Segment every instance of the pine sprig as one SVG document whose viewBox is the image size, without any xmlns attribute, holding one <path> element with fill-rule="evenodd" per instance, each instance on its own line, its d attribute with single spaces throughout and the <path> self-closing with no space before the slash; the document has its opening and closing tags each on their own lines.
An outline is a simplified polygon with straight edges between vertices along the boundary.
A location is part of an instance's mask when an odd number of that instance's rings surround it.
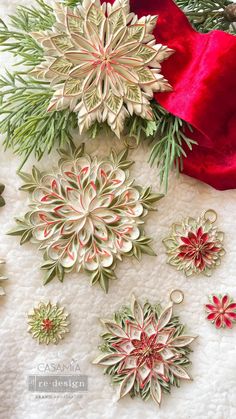
<svg viewBox="0 0 236 419">
<path fill-rule="evenodd" d="M 34 153 L 39 161 L 45 152 L 49 153 L 56 143 L 61 148 L 72 141 L 71 131 L 76 125 L 76 115 L 68 110 L 62 111 L 47 112 L 47 111 L 53 92 L 47 83 L 41 83 L 36 80 L 27 78 L 19 73 L 11 74 L 8 72 L 6 76 L 0 77 L 0 98 L 2 104 L 1 111 L 2 119 L 0 122 L 0 132 L 6 136 L 4 143 L 5 149 L 10 147 L 18 154 L 24 157 L 21 168 L 31 153 Z"/>
<path fill-rule="evenodd" d="M 179 118 L 172 115 L 159 106 L 155 106 L 155 110 L 154 110 L 157 128 L 155 134 L 151 139 L 152 148 L 151 151 L 149 161 L 151 165 L 156 165 L 159 170 L 160 181 L 164 186 L 167 191 L 170 171 L 175 169 L 178 174 L 183 168 L 183 158 L 187 157 L 187 150 L 191 151 L 194 144 L 198 143 L 189 137 L 188 138 L 187 132 L 193 131 L 190 125 Z"/>
<path fill-rule="evenodd" d="M 236 35 L 236 20 L 229 19 L 229 16 L 227 12 L 229 6 L 236 4 L 230 0 L 176 0 L 177 5 L 182 8 L 192 24 L 198 31 L 203 32 L 208 32 L 212 30 L 218 29 L 226 31 Z"/>
<path fill-rule="evenodd" d="M 188 137 L 187 133 L 193 131 L 190 125 L 179 118 L 171 114 L 155 102 L 153 102 L 152 105 L 154 117 L 153 121 L 147 121 L 135 116 L 128 121 L 126 132 L 127 136 L 135 139 L 136 143 L 138 144 L 148 138 L 151 146 L 151 151 L 149 161 L 151 165 L 156 165 L 159 170 L 160 182 L 162 186 L 162 183 L 166 192 L 168 188 L 168 180 L 170 171 L 174 169 L 178 173 L 183 168 L 183 158 L 187 157 L 187 150 L 191 151 L 194 144 L 198 144 L 194 140 Z"/>
<path fill-rule="evenodd" d="M 43 61 L 43 50 L 30 34 L 33 31 L 37 31 L 50 29 L 55 22 L 55 18 L 52 12 L 52 8 L 42 0 L 36 0 L 38 8 L 34 7 L 30 8 L 23 6 L 19 6 L 16 11 L 15 15 L 10 16 L 10 23 L 9 28 L 0 18 L 0 46 L 3 47 L 3 51 L 6 51 L 12 53 L 14 57 L 22 59 L 16 63 L 26 66 L 34 67 Z"/>
</svg>

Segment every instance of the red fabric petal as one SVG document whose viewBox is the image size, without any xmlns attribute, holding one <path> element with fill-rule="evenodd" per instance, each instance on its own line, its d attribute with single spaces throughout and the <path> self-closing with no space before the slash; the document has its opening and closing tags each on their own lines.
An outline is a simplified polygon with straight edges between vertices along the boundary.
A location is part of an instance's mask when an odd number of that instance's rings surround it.
<svg viewBox="0 0 236 419">
<path fill-rule="evenodd" d="M 188 259 L 186 260 L 191 259 L 192 259 L 192 256 L 188 253 L 182 252 L 178 254 L 178 257 L 182 259 Z"/>
<path fill-rule="evenodd" d="M 195 245 L 197 242 L 197 237 L 193 232 L 189 232 L 188 235 L 188 237 L 191 243 Z"/>
<path fill-rule="evenodd" d="M 156 341 L 157 334 L 156 333 L 152 335 L 147 339 L 147 346 L 152 347 L 154 342 Z"/>
<path fill-rule="evenodd" d="M 234 320 L 235 318 L 236 320 L 236 313 L 234 312 L 230 312 L 226 311 L 227 318 L 228 316 L 229 318 Z"/>
<path fill-rule="evenodd" d="M 202 234 L 201 239 L 202 244 L 203 243 L 206 243 L 208 239 L 208 235 L 209 234 L 206 233 Z"/>
<path fill-rule="evenodd" d="M 214 304 L 216 304 L 219 308 L 221 306 L 221 302 L 219 298 L 215 295 L 214 295 L 212 299 L 213 299 Z"/>
<path fill-rule="evenodd" d="M 218 308 L 213 305 L 210 304 L 206 304 L 206 308 L 211 311 L 218 312 Z"/>
<path fill-rule="evenodd" d="M 145 332 L 142 332 L 140 338 L 141 341 L 143 345 L 148 345 L 148 337 Z"/>
<path fill-rule="evenodd" d="M 153 360 L 151 356 L 146 359 L 146 363 L 149 369 L 152 369 L 153 367 Z"/>
<path fill-rule="evenodd" d="M 236 309 L 236 303 L 232 303 L 228 305 L 230 306 L 227 307 L 227 312 L 228 310 L 232 310 Z"/>
<path fill-rule="evenodd" d="M 202 227 L 199 227 L 197 233 L 197 237 L 199 238 L 203 235 L 203 231 Z"/>
<path fill-rule="evenodd" d="M 208 320 L 215 320 L 218 315 L 218 313 L 210 313 L 207 317 Z"/>
<path fill-rule="evenodd" d="M 189 238 L 185 237 L 181 237 L 181 239 L 183 242 L 184 243 L 187 245 L 190 245 L 191 244 Z"/>
<path fill-rule="evenodd" d="M 222 320 L 223 320 L 221 315 L 219 315 L 216 320 L 215 323 L 216 327 L 219 328 L 222 326 Z"/>
<path fill-rule="evenodd" d="M 231 328 L 232 328 L 232 322 L 225 314 L 223 317 L 223 321 L 226 326 L 226 327 Z"/>
<path fill-rule="evenodd" d="M 216 247 L 212 247 L 211 249 L 210 247 L 210 251 L 216 253 L 220 251 L 220 248 Z"/>
<path fill-rule="evenodd" d="M 191 250 L 191 247 L 187 245 L 180 245 L 178 248 L 178 250 L 185 253 L 189 251 L 190 248 Z"/>
<path fill-rule="evenodd" d="M 225 309 L 227 306 L 229 302 L 229 297 L 226 295 L 224 295 L 222 299 L 222 307 Z"/>
<path fill-rule="evenodd" d="M 135 339 L 134 338 L 131 342 L 133 346 L 137 349 L 138 349 L 142 346 L 142 342 L 139 340 Z"/>
</svg>

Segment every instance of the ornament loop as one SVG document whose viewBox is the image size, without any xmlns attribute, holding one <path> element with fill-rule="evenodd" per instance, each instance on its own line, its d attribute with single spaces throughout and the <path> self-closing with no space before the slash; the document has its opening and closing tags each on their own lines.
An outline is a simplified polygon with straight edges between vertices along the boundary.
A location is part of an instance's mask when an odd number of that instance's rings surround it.
<svg viewBox="0 0 236 419">
<path fill-rule="evenodd" d="M 184 299 L 184 295 L 183 291 L 179 290 L 180 289 L 175 289 L 171 291 L 170 295 L 170 299 L 173 304 L 180 304 L 182 303 Z"/>
<path fill-rule="evenodd" d="M 210 209 L 206 211 L 203 216 L 206 219 L 204 220 L 208 220 L 213 224 L 217 219 L 217 215 L 216 211 L 212 210 L 214 209 Z"/>
</svg>

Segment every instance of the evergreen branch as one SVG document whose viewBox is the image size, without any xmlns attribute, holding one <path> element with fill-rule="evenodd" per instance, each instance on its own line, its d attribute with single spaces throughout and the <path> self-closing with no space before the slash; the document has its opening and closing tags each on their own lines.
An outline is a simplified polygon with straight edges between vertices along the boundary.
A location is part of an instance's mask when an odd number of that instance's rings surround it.
<svg viewBox="0 0 236 419">
<path fill-rule="evenodd" d="M 230 17 L 229 8 L 232 4 L 236 6 L 234 2 L 230 0 L 176 0 L 177 5 L 182 8 L 192 24 L 197 30 L 204 33 L 213 30 L 217 29 L 226 31 L 236 35 L 236 18 Z"/>
<path fill-rule="evenodd" d="M 11 147 L 18 154 L 24 156 L 24 160 L 21 166 L 21 168 L 31 153 L 34 153 L 37 159 L 41 158 L 46 151 L 49 154 L 56 142 L 61 148 L 72 141 L 71 131 L 76 125 L 76 115 L 68 110 L 62 111 L 46 112 L 51 99 L 53 92 L 47 83 L 42 83 L 35 80 L 26 78 L 20 73 L 13 75 L 7 72 L 7 76 L 0 77 L 0 96 L 2 105 L 1 110 L 0 132 L 7 135 L 4 142 L 5 149 Z"/>
<path fill-rule="evenodd" d="M 156 165 L 159 170 L 160 183 L 164 185 L 165 192 L 168 188 L 168 181 L 170 170 L 175 169 L 178 173 L 183 167 L 183 158 L 187 156 L 186 150 L 192 150 L 192 145 L 198 143 L 187 136 L 187 132 L 192 131 L 192 129 L 190 125 L 179 118 L 172 115 L 155 102 L 153 102 L 152 105 L 154 116 L 154 120 L 150 121 L 144 120 L 134 115 L 127 123 L 126 134 L 128 137 L 135 138 L 137 145 L 147 137 L 150 139 L 150 143 L 152 147 L 149 161 L 151 165 Z"/>
<path fill-rule="evenodd" d="M 155 115 L 157 123 L 157 129 L 155 134 L 151 141 L 153 146 L 150 155 L 149 161 L 151 165 L 155 164 L 159 170 L 160 179 L 161 185 L 163 182 L 166 192 L 168 188 L 168 184 L 169 174 L 172 169 L 175 169 L 179 173 L 183 168 L 183 158 L 187 157 L 186 150 L 192 150 L 192 146 L 198 143 L 187 136 L 187 131 L 193 131 L 190 125 L 179 118 L 174 116 L 159 106 L 155 106 Z"/>
<path fill-rule="evenodd" d="M 10 28 L 0 19 L 0 46 L 3 47 L 3 51 L 6 51 L 12 53 L 14 57 L 20 58 L 22 60 L 16 64 L 23 64 L 26 66 L 34 67 L 43 61 L 43 50 L 39 45 L 32 37 L 30 33 L 34 31 L 46 30 L 51 28 L 55 21 L 55 18 L 52 12 L 52 8 L 42 0 L 36 0 L 38 8 L 34 7 L 30 8 L 23 6 L 19 6 L 16 11 L 15 15 L 10 16 Z"/>
<path fill-rule="evenodd" d="M 34 31 L 45 30 L 50 29 L 55 22 L 55 18 L 53 13 L 53 9 L 43 0 L 36 0 L 37 7 L 31 7 L 31 8 L 23 6 L 18 6 L 17 9 L 16 14 L 10 17 L 11 23 L 14 27 L 21 31 L 29 33 Z"/>
</svg>

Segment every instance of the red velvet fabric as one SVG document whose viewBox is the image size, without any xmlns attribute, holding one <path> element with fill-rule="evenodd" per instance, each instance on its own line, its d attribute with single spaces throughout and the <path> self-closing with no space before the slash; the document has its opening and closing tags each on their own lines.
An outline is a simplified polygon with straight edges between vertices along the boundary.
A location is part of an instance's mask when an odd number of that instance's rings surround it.
<svg viewBox="0 0 236 419">
<path fill-rule="evenodd" d="M 184 173 L 199 179 L 221 190 L 225 189 L 236 188 L 236 37 L 221 31 L 213 31 L 207 34 L 199 34 L 192 28 L 185 15 L 172 0 L 130 0 L 131 9 L 140 17 L 147 14 L 159 16 L 157 25 L 154 32 L 157 41 L 167 45 L 175 50 L 174 54 L 162 64 L 162 72 L 174 88 L 172 93 L 159 93 L 155 95 L 156 99 L 165 109 L 193 125 L 195 129 L 192 137 L 198 141 L 198 146 L 194 146 L 193 152 L 188 151 L 188 156 L 184 161 Z"/>
</svg>

